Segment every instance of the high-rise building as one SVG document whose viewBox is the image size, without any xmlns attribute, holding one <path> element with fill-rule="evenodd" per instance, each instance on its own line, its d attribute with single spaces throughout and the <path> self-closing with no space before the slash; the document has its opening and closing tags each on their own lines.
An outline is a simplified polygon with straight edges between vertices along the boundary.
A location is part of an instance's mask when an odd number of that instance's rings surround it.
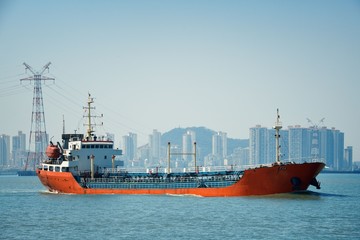
<svg viewBox="0 0 360 240">
<path fill-rule="evenodd" d="M 171 145 L 170 147 L 170 151 L 172 155 L 170 155 L 170 167 L 173 168 L 184 168 L 188 167 L 189 162 L 185 160 L 181 154 L 182 153 L 182 149 L 180 146 L 176 145 Z M 167 164 L 166 165 L 167 167 Z"/>
<path fill-rule="evenodd" d="M 134 133 L 129 132 L 128 135 L 123 136 L 122 146 L 124 159 L 127 160 L 136 160 L 137 158 L 137 135 Z"/>
<path fill-rule="evenodd" d="M 24 165 L 24 161 L 26 161 L 26 134 L 22 133 L 22 131 L 19 131 L 17 136 L 13 136 L 12 139 L 12 165 L 16 167 L 21 167 Z"/>
<path fill-rule="evenodd" d="M 160 159 L 161 151 L 161 133 L 154 129 L 152 134 L 149 135 L 150 155 L 151 159 L 150 160 L 150 164 L 158 164 Z"/>
<path fill-rule="evenodd" d="M 225 158 L 226 158 L 228 154 L 227 149 L 227 145 L 228 141 L 227 137 L 227 133 L 223 132 L 221 132 L 222 140 L 222 157 Z"/>
<path fill-rule="evenodd" d="M 221 138 L 218 134 L 214 134 L 212 137 L 212 155 L 220 155 L 221 149 Z"/>
<path fill-rule="evenodd" d="M 230 157 L 232 166 L 233 165 L 240 166 L 248 165 L 249 161 L 249 149 L 247 146 L 246 148 L 238 147 L 237 149 L 236 147 Z"/>
<path fill-rule="evenodd" d="M 223 132 L 219 131 L 221 132 L 218 132 L 212 136 L 212 154 L 215 156 L 222 158 L 226 158 L 227 156 L 227 133 Z"/>
<path fill-rule="evenodd" d="M 148 144 L 138 147 L 137 151 L 137 155 L 139 160 L 139 167 L 146 167 L 150 166 L 150 161 L 149 163 L 151 149 L 150 150 L 149 144 Z"/>
<path fill-rule="evenodd" d="M 1 134 L 0 137 L 0 166 L 6 167 L 10 165 L 10 136 L 3 134 Z"/>
<path fill-rule="evenodd" d="M 299 125 L 294 125 L 296 126 L 289 126 L 289 157 L 289 161 L 295 162 L 299 162 L 310 161 L 311 159 L 311 132 L 309 128 L 304 128 Z"/>
<path fill-rule="evenodd" d="M 272 163 L 276 161 L 276 148 L 275 133 L 275 129 L 269 129 L 258 125 L 250 129 L 249 148 L 249 152 L 250 156 L 249 159 L 251 164 L 263 164 Z M 284 161 L 290 159 L 289 152 L 289 130 L 279 130 L 280 138 L 280 159 Z"/>
<path fill-rule="evenodd" d="M 324 127 L 320 128 L 305 128 L 298 125 L 294 126 L 289 126 L 287 130 L 280 130 L 280 146 L 281 160 L 284 161 L 298 162 L 313 161 L 324 161 L 328 167 L 333 170 L 346 170 L 349 166 L 347 162 L 344 158 L 344 133 L 334 128 L 330 129 Z M 260 164 L 271 163 L 275 161 L 276 150 L 275 143 L 275 130 L 262 127 L 258 125 L 250 130 L 249 142 L 250 154 L 249 164 Z"/>
<path fill-rule="evenodd" d="M 325 161 L 326 165 L 333 170 L 343 170 L 344 166 L 344 133 L 339 131 L 334 128 L 329 129 L 323 126 L 319 131 L 319 153 L 320 159 Z"/>
<path fill-rule="evenodd" d="M 347 146 L 344 152 L 344 170 L 348 170 L 350 171 L 354 169 L 352 167 L 353 163 L 353 150 L 352 146 Z"/>
<path fill-rule="evenodd" d="M 187 155 L 194 152 L 194 144 L 196 141 L 196 133 L 193 131 L 188 131 L 182 135 L 182 145 L 183 153 L 187 153 L 181 157 L 184 159 L 185 163 L 189 164 L 193 159 L 193 155 Z"/>
<path fill-rule="evenodd" d="M 262 164 L 266 163 L 268 154 L 268 129 L 264 127 L 261 127 L 261 125 L 257 125 L 254 127 L 250 128 L 249 137 L 249 153 L 250 155 L 249 164 L 253 165 L 258 164 Z"/>
</svg>

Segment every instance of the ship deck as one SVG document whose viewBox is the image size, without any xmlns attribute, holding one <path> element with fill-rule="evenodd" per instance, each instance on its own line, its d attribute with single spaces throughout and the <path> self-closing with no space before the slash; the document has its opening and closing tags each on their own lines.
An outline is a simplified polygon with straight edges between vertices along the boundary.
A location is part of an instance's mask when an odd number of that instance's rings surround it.
<svg viewBox="0 0 360 240">
<path fill-rule="evenodd" d="M 190 188 L 218 188 L 230 186 L 240 180 L 243 175 L 243 172 L 234 171 L 228 172 L 206 173 L 178 174 L 166 174 L 162 175 L 156 174 L 148 174 L 134 173 L 101 175 L 101 177 L 92 178 L 86 173 L 79 177 L 76 177 L 77 182 L 84 188 L 131 189 L 167 189 Z"/>
</svg>

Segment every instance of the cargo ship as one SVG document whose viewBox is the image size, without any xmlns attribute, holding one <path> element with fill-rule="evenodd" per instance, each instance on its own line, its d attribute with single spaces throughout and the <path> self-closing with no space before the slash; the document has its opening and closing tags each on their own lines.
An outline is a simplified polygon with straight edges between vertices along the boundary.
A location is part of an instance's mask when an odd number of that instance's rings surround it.
<svg viewBox="0 0 360 240">
<path fill-rule="evenodd" d="M 94 101 L 89 93 L 87 104 L 87 130 L 86 134 L 62 134 L 62 143 L 55 144 L 51 142 L 46 151 L 47 158 L 39 167 L 36 172 L 43 185 L 51 192 L 69 194 L 147 194 L 192 195 L 206 197 L 227 197 L 261 195 L 288 193 L 307 190 L 311 184 L 320 190 L 320 185 L 316 177 L 326 165 L 322 162 L 306 162 L 302 163 L 282 162 L 280 158 L 279 131 L 282 127 L 278 111 L 274 128 L 276 132 L 276 158 L 272 164 L 266 164 L 244 168 L 240 168 L 233 166 L 225 166 L 220 168 L 196 166 L 196 149 L 194 153 L 195 167 L 180 171 L 170 168 L 170 143 L 168 143 L 168 160 L 166 168 L 158 168 L 139 170 L 129 168 L 125 169 L 119 158 L 122 154 L 122 150 L 114 148 L 114 141 L 103 137 L 97 137 L 93 130 L 91 111 Z"/>
</svg>

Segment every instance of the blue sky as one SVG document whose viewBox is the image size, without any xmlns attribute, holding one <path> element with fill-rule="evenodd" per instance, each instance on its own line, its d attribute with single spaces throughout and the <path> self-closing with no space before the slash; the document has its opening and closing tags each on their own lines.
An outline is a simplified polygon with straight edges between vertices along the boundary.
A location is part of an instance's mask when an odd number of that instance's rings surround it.
<svg viewBox="0 0 360 240">
<path fill-rule="evenodd" d="M 47 132 L 58 141 L 62 130 L 62 116 L 66 117 L 66 131 L 83 130 L 81 119 L 88 92 L 94 96 L 97 104 L 97 113 L 104 113 L 104 126 L 99 131 L 116 133 L 117 142 L 130 131 L 138 134 L 140 144 L 147 142 L 147 136 L 154 129 L 165 132 L 175 127 L 204 126 L 214 130 L 227 132 L 230 138 L 248 138 L 249 128 L 259 124 L 269 127 L 275 122 L 276 108 L 280 108 L 280 112 L 284 126 L 299 124 L 308 127 L 307 117 L 316 122 L 325 117 L 324 126 L 338 128 L 345 133 L 345 145 L 353 145 L 356 160 L 360 160 L 360 113 L 359 109 L 360 71 L 360 1 L 164 1 L 40 1 L 0 0 L 0 104 L 2 112 L 0 133 L 14 135 L 20 130 L 29 133 L 33 92 L 31 83 L 20 83 L 19 79 L 26 77 L 23 61 L 38 71 L 51 60 L 50 71 L 47 76 L 56 78 L 55 83 L 49 82 L 43 85 L 43 93 Z"/>
</svg>

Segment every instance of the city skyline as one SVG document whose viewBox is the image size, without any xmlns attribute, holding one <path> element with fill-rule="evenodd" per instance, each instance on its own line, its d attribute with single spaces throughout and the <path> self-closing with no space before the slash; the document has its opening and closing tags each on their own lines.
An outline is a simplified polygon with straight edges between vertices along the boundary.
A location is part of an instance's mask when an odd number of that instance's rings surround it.
<svg viewBox="0 0 360 240">
<path fill-rule="evenodd" d="M 136 1 L 105 2 L 101 1 L 63 1 L 59 2 L 37 1 L 4 1 L 0 2 L 0 53 L 0 105 L 3 112 L 0 122 L 0 132 L 12 136 L 20 129 L 29 135 L 33 92 L 33 85 L 19 80 L 30 76 L 21 63 L 26 62 L 39 72 L 46 63 L 51 62 L 50 69 L 44 73 L 56 81 L 43 84 L 44 109 L 46 117 L 46 129 L 50 137 L 59 140 L 65 119 L 67 132 L 84 132 L 80 123 L 84 106 L 89 92 L 94 96 L 97 114 L 104 113 L 104 127 L 97 131 L 114 133 L 119 137 L 131 132 L 137 133 L 139 146 L 148 141 L 148 134 L 154 129 L 164 132 L 175 127 L 205 126 L 216 131 L 226 132 L 228 137 L 242 139 L 247 138 L 249 128 L 257 124 L 270 127 L 275 120 L 275 110 L 279 108 L 284 126 L 293 125 L 310 126 L 307 117 L 316 123 L 325 117 L 324 126 L 340 128 L 346 135 L 344 145 L 353 147 L 355 161 L 360 158 L 360 114 L 358 110 L 360 82 L 358 81 L 360 56 L 360 4 L 356 1 L 321 1 L 299 2 L 269 1 L 223 1 L 219 2 L 199 1 Z"/>
<path fill-rule="evenodd" d="M 171 144 L 171 152 L 175 152 L 177 156 L 172 158 L 171 163 L 173 167 L 189 167 L 194 165 L 194 157 L 188 154 L 196 152 L 198 166 L 247 165 L 253 165 L 270 164 L 275 161 L 275 130 L 258 125 L 249 129 L 249 138 L 243 140 L 248 140 L 248 146 L 241 146 L 240 142 L 235 146 L 230 149 L 227 146 L 228 142 L 227 133 L 223 132 L 218 132 L 204 128 L 197 128 L 197 130 L 184 129 L 184 133 L 178 136 L 180 144 Z M 305 128 L 298 125 L 280 130 L 281 161 L 286 162 L 301 162 L 324 161 L 330 170 L 341 171 L 348 171 L 352 169 L 354 163 L 352 146 L 344 146 L 344 133 L 337 129 L 324 127 L 319 128 L 315 127 Z M 137 147 L 137 134 L 129 132 L 128 134 L 122 137 L 121 146 L 113 145 L 116 149 L 121 148 L 123 155 L 120 159 L 124 161 L 125 166 L 130 167 L 138 167 L 163 166 L 167 164 L 168 150 L 166 145 L 162 139 L 168 133 L 163 134 L 154 129 L 152 134 L 149 134 L 149 142 L 145 145 Z M 0 134 L 0 153 L 1 157 L 0 166 L 17 167 L 22 168 L 25 161 L 25 157 L 29 152 L 25 151 L 26 140 L 26 134 L 19 131 L 17 136 L 11 136 Z M 211 141 L 211 150 L 207 151 L 198 145 L 195 152 L 195 145 L 197 132 L 202 136 L 199 141 L 207 142 L 201 129 L 212 132 L 211 136 L 207 136 Z M 115 135 L 107 132 L 105 138 L 98 136 L 102 139 L 115 140 Z M 201 146 L 208 148 L 208 147 L 201 143 Z M 186 153 L 186 155 L 178 155 L 181 153 Z M 170 138 L 174 140 L 174 135 Z M 170 140 L 167 137 L 166 142 Z M 26 164 L 32 164 L 32 161 Z"/>
</svg>

